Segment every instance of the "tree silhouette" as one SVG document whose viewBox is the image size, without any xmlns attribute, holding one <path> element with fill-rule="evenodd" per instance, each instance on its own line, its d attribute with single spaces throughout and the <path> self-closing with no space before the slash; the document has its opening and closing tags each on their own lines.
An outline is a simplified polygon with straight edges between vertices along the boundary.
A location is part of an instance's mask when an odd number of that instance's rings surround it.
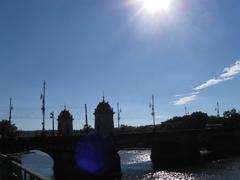
<svg viewBox="0 0 240 180">
<path fill-rule="evenodd" d="M 12 137 L 16 136 L 17 132 L 17 126 L 16 128 L 15 124 L 11 124 L 8 120 L 4 120 L 0 121 L 0 135 L 4 137 Z"/>
<path fill-rule="evenodd" d="M 223 114 L 223 115 L 225 118 L 229 118 L 237 114 L 239 114 L 236 109 L 233 108 L 233 109 L 229 111 L 225 111 Z"/>
<path fill-rule="evenodd" d="M 223 122 L 224 120 L 224 126 L 229 127 L 239 127 L 240 125 L 240 113 L 238 112 L 237 111 L 237 110 L 233 108 L 233 109 L 229 111 L 225 111 L 223 114 L 224 118 Z"/>
<path fill-rule="evenodd" d="M 181 117 L 173 117 L 173 118 L 162 123 L 161 127 L 164 129 L 200 129 L 205 128 L 207 122 L 209 117 L 208 116 L 207 114 L 199 111 L 200 112 L 195 112 L 190 115 L 186 115 Z"/>
</svg>

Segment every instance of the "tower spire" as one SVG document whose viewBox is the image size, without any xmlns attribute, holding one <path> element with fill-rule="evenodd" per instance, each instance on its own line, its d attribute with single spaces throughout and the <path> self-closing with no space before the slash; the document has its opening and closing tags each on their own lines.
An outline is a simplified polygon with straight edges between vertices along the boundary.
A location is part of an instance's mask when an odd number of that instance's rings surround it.
<svg viewBox="0 0 240 180">
<path fill-rule="evenodd" d="M 104 102 L 105 101 L 105 97 L 104 92 L 103 90 L 103 97 L 102 95 L 103 101 Z"/>
</svg>

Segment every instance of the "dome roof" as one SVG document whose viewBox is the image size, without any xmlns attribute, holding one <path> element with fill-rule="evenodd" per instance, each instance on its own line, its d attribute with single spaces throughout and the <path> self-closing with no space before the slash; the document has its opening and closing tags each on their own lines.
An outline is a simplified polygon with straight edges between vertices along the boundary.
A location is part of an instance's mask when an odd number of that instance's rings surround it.
<svg viewBox="0 0 240 180">
<path fill-rule="evenodd" d="M 100 102 L 95 110 L 95 114 L 98 113 L 103 114 L 107 114 L 105 113 L 110 114 L 114 114 L 113 110 L 109 104 L 110 103 L 106 102 L 103 100 L 104 101 Z"/>
<path fill-rule="evenodd" d="M 61 112 L 58 117 L 58 121 L 63 120 L 73 120 L 73 118 L 70 112 L 68 111 L 70 110 L 66 110 L 66 108 L 62 111 Z"/>
</svg>

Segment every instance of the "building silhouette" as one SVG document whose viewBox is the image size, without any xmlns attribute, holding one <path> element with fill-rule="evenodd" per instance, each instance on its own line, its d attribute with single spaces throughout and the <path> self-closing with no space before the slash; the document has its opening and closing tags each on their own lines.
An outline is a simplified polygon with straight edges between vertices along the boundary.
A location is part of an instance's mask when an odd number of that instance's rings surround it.
<svg viewBox="0 0 240 180">
<path fill-rule="evenodd" d="M 113 116 L 114 115 L 113 108 L 112 109 L 108 102 L 105 102 L 104 98 L 103 97 L 103 101 L 98 104 L 97 108 L 96 108 L 94 113 L 95 117 L 95 129 L 97 132 L 106 134 L 107 133 L 113 133 L 114 129 L 114 125 Z"/>
<path fill-rule="evenodd" d="M 58 119 L 58 135 L 61 136 L 69 136 L 73 135 L 73 118 L 70 112 L 66 108 L 66 106 L 62 112 L 61 110 L 61 113 L 59 115 L 57 121 Z"/>
</svg>

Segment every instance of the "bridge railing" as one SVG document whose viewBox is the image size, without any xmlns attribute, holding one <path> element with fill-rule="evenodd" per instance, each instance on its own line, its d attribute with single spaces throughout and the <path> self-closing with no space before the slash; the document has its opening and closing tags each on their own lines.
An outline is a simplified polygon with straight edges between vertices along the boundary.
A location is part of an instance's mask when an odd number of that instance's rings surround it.
<svg viewBox="0 0 240 180">
<path fill-rule="evenodd" d="M 3 154 L 0 154 L 0 180 L 51 180 L 48 178 L 44 177 L 41 175 L 37 173 L 32 171 L 33 170 L 28 169 L 22 165 L 16 162 L 9 159 L 9 157 Z"/>
</svg>

